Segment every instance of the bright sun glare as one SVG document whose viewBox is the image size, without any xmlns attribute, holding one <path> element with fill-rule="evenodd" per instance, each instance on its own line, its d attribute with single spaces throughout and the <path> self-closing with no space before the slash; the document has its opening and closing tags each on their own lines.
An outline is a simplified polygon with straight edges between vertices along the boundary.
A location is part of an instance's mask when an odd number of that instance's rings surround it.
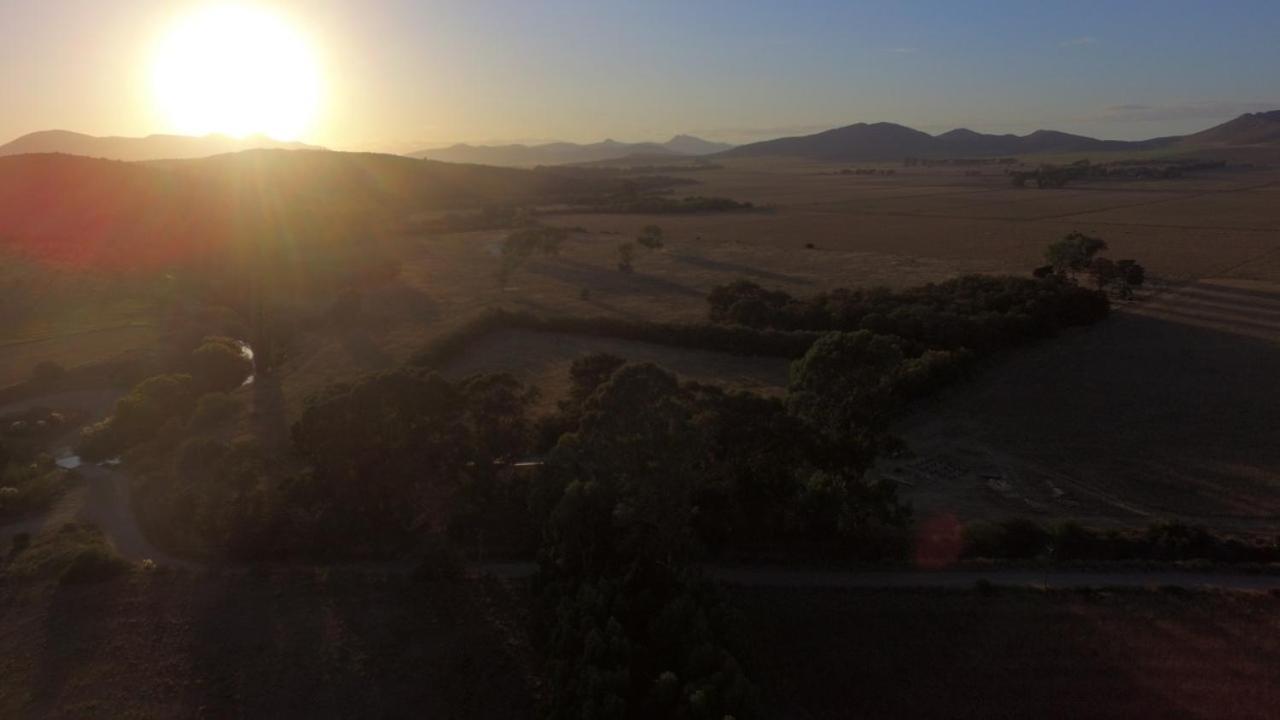
<svg viewBox="0 0 1280 720">
<path fill-rule="evenodd" d="M 280 140 L 294 140 L 310 130 L 320 104 L 321 76 L 315 55 L 303 36 L 284 18 L 264 8 L 247 5 L 217 5 L 201 9 L 180 19 L 165 35 L 157 50 L 152 69 L 152 86 L 156 103 L 177 132 L 195 135 L 219 133 L 237 137 L 262 133 Z"/>
</svg>

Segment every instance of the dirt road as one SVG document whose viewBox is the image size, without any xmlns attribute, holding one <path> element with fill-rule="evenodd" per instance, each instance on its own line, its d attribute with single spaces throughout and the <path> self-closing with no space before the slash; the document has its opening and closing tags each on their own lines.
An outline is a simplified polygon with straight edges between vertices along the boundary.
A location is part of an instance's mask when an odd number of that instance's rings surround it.
<svg viewBox="0 0 1280 720">
<path fill-rule="evenodd" d="M 965 570 L 896 570 L 886 571 L 801 569 L 782 566 L 735 566 L 708 564 L 701 568 L 708 577 L 731 585 L 762 587 L 876 589 L 970 589 L 982 579 L 999 586 L 1065 588 L 1091 587 L 1098 588 L 1157 588 L 1161 587 L 1210 588 L 1233 590 L 1265 590 L 1280 589 L 1280 575 L 1202 572 L 1172 570 L 1107 572 L 1052 569 L 1045 571 L 1017 569 Z M 532 576 L 538 569 L 535 563 L 492 563 L 475 566 L 473 571 L 502 579 L 519 579 Z"/>
</svg>

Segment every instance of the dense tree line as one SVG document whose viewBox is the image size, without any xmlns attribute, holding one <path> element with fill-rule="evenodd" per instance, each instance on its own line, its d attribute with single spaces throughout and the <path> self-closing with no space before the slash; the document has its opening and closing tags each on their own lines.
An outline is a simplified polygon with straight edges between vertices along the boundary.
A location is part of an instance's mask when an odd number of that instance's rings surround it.
<svg viewBox="0 0 1280 720">
<path fill-rule="evenodd" d="M 519 329 L 631 340 L 669 346 L 701 349 L 740 355 L 795 358 L 801 356 L 823 333 L 808 331 L 784 331 L 703 323 L 661 322 L 602 316 L 582 317 L 547 315 L 504 309 L 493 309 L 484 312 L 430 343 L 411 358 L 409 364 L 421 367 L 437 367 L 459 354 L 485 334 L 505 329 Z"/>
<path fill-rule="evenodd" d="M 1043 557 L 1061 561 L 1185 561 L 1198 560 L 1228 562 L 1274 563 L 1280 561 L 1280 539 L 1247 541 L 1214 533 L 1203 527 L 1176 521 L 1158 521 L 1139 531 L 1088 528 L 1070 519 L 1045 526 L 1025 518 L 1014 518 L 997 522 L 979 521 L 965 525 L 962 534 L 962 552 L 965 557 L 991 559 L 1030 559 Z"/>
<path fill-rule="evenodd" d="M 678 198 L 655 194 L 645 194 L 630 197 L 624 196 L 573 209 L 577 212 L 637 214 L 673 214 L 748 211 L 759 209 L 750 201 L 737 201 L 730 198 L 720 197 L 690 196 Z"/>
<path fill-rule="evenodd" d="M 253 370 L 253 363 L 241 353 L 240 346 L 233 340 L 223 337 L 206 337 L 183 364 L 187 371 L 154 376 L 137 384 L 131 392 L 116 402 L 112 414 L 106 419 L 84 430 L 78 444 L 78 452 L 87 459 L 98 460 L 121 454 L 143 443 L 179 437 L 206 394 L 221 395 L 240 386 Z M 211 407 L 219 400 L 204 401 L 200 422 L 206 422 L 219 411 Z"/>
<path fill-rule="evenodd" d="M 716 287 L 708 297 L 710 322 L 717 324 L 787 332 L 867 331 L 901 338 L 912 355 L 930 349 L 988 351 L 1052 335 L 1066 327 L 1093 323 L 1105 317 L 1109 309 L 1107 296 L 1055 278 L 1034 279 L 1005 276 L 968 275 L 944 282 L 898 291 L 887 289 L 839 289 L 800 299 L 781 291 L 769 290 L 747 279 Z"/>
</svg>

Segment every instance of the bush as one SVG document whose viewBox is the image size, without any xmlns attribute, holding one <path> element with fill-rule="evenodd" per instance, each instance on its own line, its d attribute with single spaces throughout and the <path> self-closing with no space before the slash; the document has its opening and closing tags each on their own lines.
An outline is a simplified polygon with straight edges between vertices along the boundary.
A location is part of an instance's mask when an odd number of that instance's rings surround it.
<svg viewBox="0 0 1280 720">
<path fill-rule="evenodd" d="M 32 380 L 38 384 L 45 386 L 54 384 L 62 380 L 66 373 L 65 368 L 58 363 L 50 360 L 45 360 L 38 363 L 33 367 L 32 374 Z"/>
<path fill-rule="evenodd" d="M 408 364 L 421 367 L 438 367 L 464 351 L 478 339 L 489 333 L 504 329 L 516 329 L 624 339 L 667 346 L 694 348 L 745 356 L 798 358 L 803 355 L 823 333 L 763 330 L 733 325 L 655 322 L 603 316 L 592 317 L 553 316 L 499 309 L 485 312 L 456 330 L 435 340 L 411 358 Z"/>
<path fill-rule="evenodd" d="M 253 364 L 242 352 L 240 347 L 234 340 L 218 337 L 207 337 L 203 342 L 192 354 L 192 376 L 198 389 L 209 391 L 230 391 L 240 386 L 253 371 Z"/>
<path fill-rule="evenodd" d="M 195 409 L 190 420 L 190 425 L 193 429 L 206 430 L 219 426 L 240 414 L 243 408 L 243 404 L 240 400 L 222 392 L 206 393 L 197 401 Z"/>
<path fill-rule="evenodd" d="M 1093 323 L 1106 316 L 1109 306 L 1106 295 L 1065 280 L 969 275 L 941 283 L 898 291 L 883 289 L 839 289 L 805 299 L 793 297 L 782 291 L 770 291 L 751 281 L 741 280 L 714 288 L 708 296 L 709 319 L 712 323 L 745 325 L 754 328 L 787 331 L 852 331 L 862 329 L 903 338 L 911 347 L 913 356 L 927 349 L 952 350 L 963 348 L 984 352 L 1051 335 L 1068 326 Z"/>
<path fill-rule="evenodd" d="M 462 559 L 447 540 L 436 535 L 431 535 L 424 541 L 419 560 L 413 571 L 412 576 L 415 581 L 453 581 L 463 578 L 464 568 Z"/>
<path fill-rule="evenodd" d="M 117 455 L 140 443 L 168 435 L 180 434 L 194 403 L 191 377 L 187 375 L 162 375 L 149 378 L 136 386 L 130 394 L 117 401 L 114 413 L 110 418 L 84 429 L 77 445 L 78 454 L 89 460 L 97 460 Z"/>
<path fill-rule="evenodd" d="M 31 540 L 31 535 L 27 532 L 21 532 L 14 535 L 11 540 L 11 547 L 10 552 L 13 556 L 24 551 L 30 546 Z"/>
<path fill-rule="evenodd" d="M 965 557 L 1005 559 L 1031 559 L 1043 553 L 1049 546 L 1049 533 L 1033 521 L 1023 518 L 1016 518 L 997 523 L 979 521 L 966 524 L 962 531 L 962 540 Z"/>
<path fill-rule="evenodd" d="M 61 575 L 60 582 L 65 585 L 72 584 L 86 584 L 108 581 L 129 571 L 131 565 L 107 549 L 94 547 L 82 550 L 73 559 Z"/>
</svg>

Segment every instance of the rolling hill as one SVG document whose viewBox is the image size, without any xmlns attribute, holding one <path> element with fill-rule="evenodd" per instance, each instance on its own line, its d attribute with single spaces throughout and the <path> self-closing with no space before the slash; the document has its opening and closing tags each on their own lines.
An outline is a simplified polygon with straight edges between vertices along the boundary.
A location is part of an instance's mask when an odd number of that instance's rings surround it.
<svg viewBox="0 0 1280 720">
<path fill-rule="evenodd" d="M 39 153 L 56 153 L 125 161 L 145 161 L 167 159 L 191 159 L 252 149 L 297 149 L 318 150 L 322 148 L 299 143 L 276 141 L 264 136 L 252 136 L 240 139 L 219 135 L 210 135 L 201 137 L 174 135 L 153 135 L 145 137 L 99 137 L 62 130 L 48 130 L 25 135 L 0 147 L 0 156 Z"/>
<path fill-rule="evenodd" d="M 663 143 L 625 143 L 609 139 L 599 143 L 583 144 L 560 142 L 535 145 L 518 144 L 495 146 L 480 146 L 459 144 L 448 147 L 411 153 L 411 157 L 450 162 L 516 167 L 533 167 L 541 165 L 576 164 L 618 159 L 629 156 L 689 156 L 706 155 L 730 149 L 730 145 L 712 142 L 688 135 L 677 135 Z"/>
<path fill-rule="evenodd" d="M 894 123 L 860 123 L 805 136 L 783 138 L 744 145 L 719 153 L 716 157 L 795 157 L 826 161 L 898 161 L 905 157 L 944 158 L 1012 156 L 1090 152 L 1141 151 L 1160 149 L 1185 150 L 1204 147 L 1280 144 L 1280 111 L 1243 115 L 1231 121 L 1192 135 L 1164 137 L 1138 141 L 1103 140 L 1051 130 L 1038 130 L 1027 135 L 979 133 L 968 129 L 956 129 L 935 136 Z"/>
<path fill-rule="evenodd" d="M 583 192 L 582 179 L 526 170 L 447 164 L 389 155 L 319 151 L 253 150 L 194 160 L 134 163 L 56 154 L 26 154 L 0 158 L 0 248 L 68 265 L 144 268 L 197 260 L 227 248 L 260 249 L 264 240 L 290 245 L 302 263 L 309 252 L 328 243 L 347 244 L 401 223 L 413 213 L 503 203 L 531 203 Z"/>
<path fill-rule="evenodd" d="M 1220 125 L 1182 138 L 1180 143 L 1190 146 L 1227 146 L 1272 145 L 1280 144 L 1280 110 L 1266 112 L 1248 113 Z"/>
</svg>

